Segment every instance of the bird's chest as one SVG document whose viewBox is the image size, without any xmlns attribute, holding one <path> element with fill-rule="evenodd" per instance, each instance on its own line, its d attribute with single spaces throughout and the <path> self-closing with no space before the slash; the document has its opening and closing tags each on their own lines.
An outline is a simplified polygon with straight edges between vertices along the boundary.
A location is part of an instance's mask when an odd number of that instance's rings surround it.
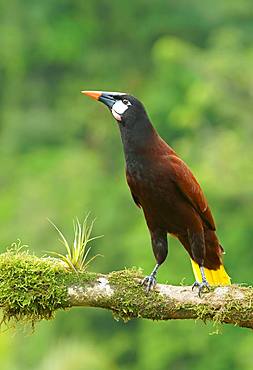
<svg viewBox="0 0 253 370">
<path fill-rule="evenodd" d="M 130 181 L 132 186 L 138 187 L 136 186 L 140 185 L 144 185 L 151 177 L 151 170 L 150 166 L 146 163 L 145 162 L 141 162 L 134 160 L 130 160 L 132 161 L 127 162 L 126 169 L 127 177 Z"/>
<path fill-rule="evenodd" d="M 165 174 L 163 168 L 159 162 L 144 160 L 140 161 L 136 160 L 131 161 L 127 162 L 126 171 L 128 184 L 133 193 L 138 197 L 143 206 L 147 202 L 159 201 L 159 199 L 164 199 L 164 194 L 167 193 L 167 197 L 170 185 L 168 174 L 169 173 Z"/>
</svg>

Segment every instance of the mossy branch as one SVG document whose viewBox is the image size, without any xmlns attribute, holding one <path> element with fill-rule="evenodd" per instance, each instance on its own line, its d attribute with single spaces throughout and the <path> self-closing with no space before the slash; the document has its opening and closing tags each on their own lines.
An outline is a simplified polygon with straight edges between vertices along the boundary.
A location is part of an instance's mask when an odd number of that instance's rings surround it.
<svg viewBox="0 0 253 370">
<path fill-rule="evenodd" d="M 11 319 L 18 321 L 29 321 L 33 323 L 39 320 L 52 318 L 54 313 L 58 309 L 66 309 L 74 306 L 97 307 L 111 310 L 116 318 L 127 320 L 135 317 L 156 320 L 189 319 L 227 323 L 253 329 L 253 288 L 236 286 L 219 287 L 213 288 L 211 292 L 203 294 L 203 298 L 199 298 L 197 292 L 192 292 L 191 287 L 183 286 L 157 285 L 155 290 L 147 294 L 140 284 L 142 276 L 141 271 L 136 269 L 119 271 L 104 275 L 86 272 L 78 273 L 71 271 L 59 260 L 50 258 L 39 258 L 26 252 L 18 252 L 12 250 L 0 255 L 0 306 L 3 312 L 3 318 L 6 322 Z"/>
<path fill-rule="evenodd" d="M 235 285 L 224 287 L 216 287 L 211 292 L 205 293 L 200 299 L 197 292 L 192 292 L 191 286 L 177 286 L 158 284 L 152 293 L 147 294 L 144 289 L 140 284 L 141 280 L 134 276 L 136 272 L 129 270 L 125 270 L 112 273 L 106 276 L 98 276 L 91 282 L 81 285 L 73 285 L 68 288 L 68 298 L 71 306 L 84 306 L 105 308 L 113 311 L 114 315 L 123 319 L 138 318 L 144 318 L 154 320 L 188 319 L 201 320 L 205 322 L 209 320 L 218 323 L 227 323 L 243 327 L 253 328 L 253 289 L 250 287 L 240 287 Z"/>
</svg>

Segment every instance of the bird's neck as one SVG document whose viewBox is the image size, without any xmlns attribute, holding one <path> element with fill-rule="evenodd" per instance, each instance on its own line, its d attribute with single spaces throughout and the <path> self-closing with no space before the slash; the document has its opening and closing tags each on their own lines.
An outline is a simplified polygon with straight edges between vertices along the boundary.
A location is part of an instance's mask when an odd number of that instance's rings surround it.
<svg viewBox="0 0 253 370">
<path fill-rule="evenodd" d="M 137 155 L 142 152 L 148 150 L 149 146 L 154 144 L 155 139 L 157 134 L 154 128 L 150 122 L 146 120 L 145 124 L 143 124 L 138 122 L 135 126 L 130 128 L 126 126 L 120 125 L 120 132 L 126 161 L 129 156 L 133 155 Z"/>
<path fill-rule="evenodd" d="M 135 164 L 149 161 L 149 157 L 152 162 L 156 157 L 159 161 L 159 155 L 164 155 L 164 153 L 172 154 L 175 153 L 172 148 L 169 147 L 158 134 L 154 128 L 149 120 L 145 120 L 143 124 L 139 122 L 133 127 L 129 128 L 120 125 L 120 130 L 123 146 L 125 159 L 127 167 L 131 166 L 134 162 Z"/>
<path fill-rule="evenodd" d="M 123 145 L 125 159 L 128 172 L 134 165 L 134 168 L 145 165 L 149 165 L 155 162 L 159 162 L 164 155 L 177 155 L 175 151 L 161 138 L 153 126 L 147 116 L 144 121 L 139 120 L 135 125 L 129 128 L 127 125 L 123 126 L 120 125 L 120 132 Z"/>
</svg>

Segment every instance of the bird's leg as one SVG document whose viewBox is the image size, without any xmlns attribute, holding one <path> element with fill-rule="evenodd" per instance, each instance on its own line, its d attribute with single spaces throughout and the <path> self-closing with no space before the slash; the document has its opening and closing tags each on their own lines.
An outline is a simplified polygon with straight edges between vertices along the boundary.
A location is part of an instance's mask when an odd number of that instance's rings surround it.
<svg viewBox="0 0 253 370">
<path fill-rule="evenodd" d="M 195 287 L 198 287 L 198 293 L 199 297 L 201 297 L 201 293 L 205 290 L 210 290 L 210 287 L 206 278 L 204 270 L 204 260 L 206 251 L 205 244 L 204 234 L 203 230 L 202 225 L 198 225 L 198 223 L 191 225 L 191 229 L 188 229 L 188 239 L 190 243 L 192 253 L 194 261 L 197 262 L 200 268 L 201 276 L 202 280 L 201 282 L 195 281 L 195 282 L 192 287 L 192 291 Z"/>
<path fill-rule="evenodd" d="M 150 275 L 145 277 L 142 282 L 143 283 L 141 284 L 146 286 L 147 293 L 148 292 L 155 286 L 156 282 L 156 277 L 157 271 L 159 267 L 164 261 L 166 258 L 168 251 L 168 249 L 167 232 L 159 229 L 154 230 L 156 231 L 150 231 L 152 246 L 153 250 L 157 263 Z"/>
<path fill-rule="evenodd" d="M 145 285 L 146 287 L 146 291 L 148 292 L 152 289 L 153 289 L 156 284 L 156 276 L 158 269 L 160 265 L 158 264 L 156 264 L 154 269 L 153 270 L 150 275 L 147 276 L 142 280 L 141 285 Z"/>
<path fill-rule="evenodd" d="M 205 290 L 210 291 L 210 286 L 205 276 L 204 269 L 204 267 L 199 265 L 202 279 L 202 282 L 200 283 L 197 281 L 195 281 L 192 287 L 192 291 L 195 287 L 198 287 L 198 294 L 201 299 L 201 292 Z"/>
</svg>

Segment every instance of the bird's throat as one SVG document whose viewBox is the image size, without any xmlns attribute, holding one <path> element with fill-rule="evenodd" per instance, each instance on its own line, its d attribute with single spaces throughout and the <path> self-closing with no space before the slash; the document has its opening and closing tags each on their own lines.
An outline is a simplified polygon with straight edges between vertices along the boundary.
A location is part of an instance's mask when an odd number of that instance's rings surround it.
<svg viewBox="0 0 253 370">
<path fill-rule="evenodd" d="M 123 122 L 119 124 L 120 133 L 124 151 L 126 157 L 129 153 L 135 153 L 135 155 L 144 151 L 148 151 L 151 146 L 155 144 L 157 133 L 152 125 L 149 121 L 145 120 L 145 122 L 139 121 L 129 127 L 128 123 L 124 124 Z"/>
</svg>

